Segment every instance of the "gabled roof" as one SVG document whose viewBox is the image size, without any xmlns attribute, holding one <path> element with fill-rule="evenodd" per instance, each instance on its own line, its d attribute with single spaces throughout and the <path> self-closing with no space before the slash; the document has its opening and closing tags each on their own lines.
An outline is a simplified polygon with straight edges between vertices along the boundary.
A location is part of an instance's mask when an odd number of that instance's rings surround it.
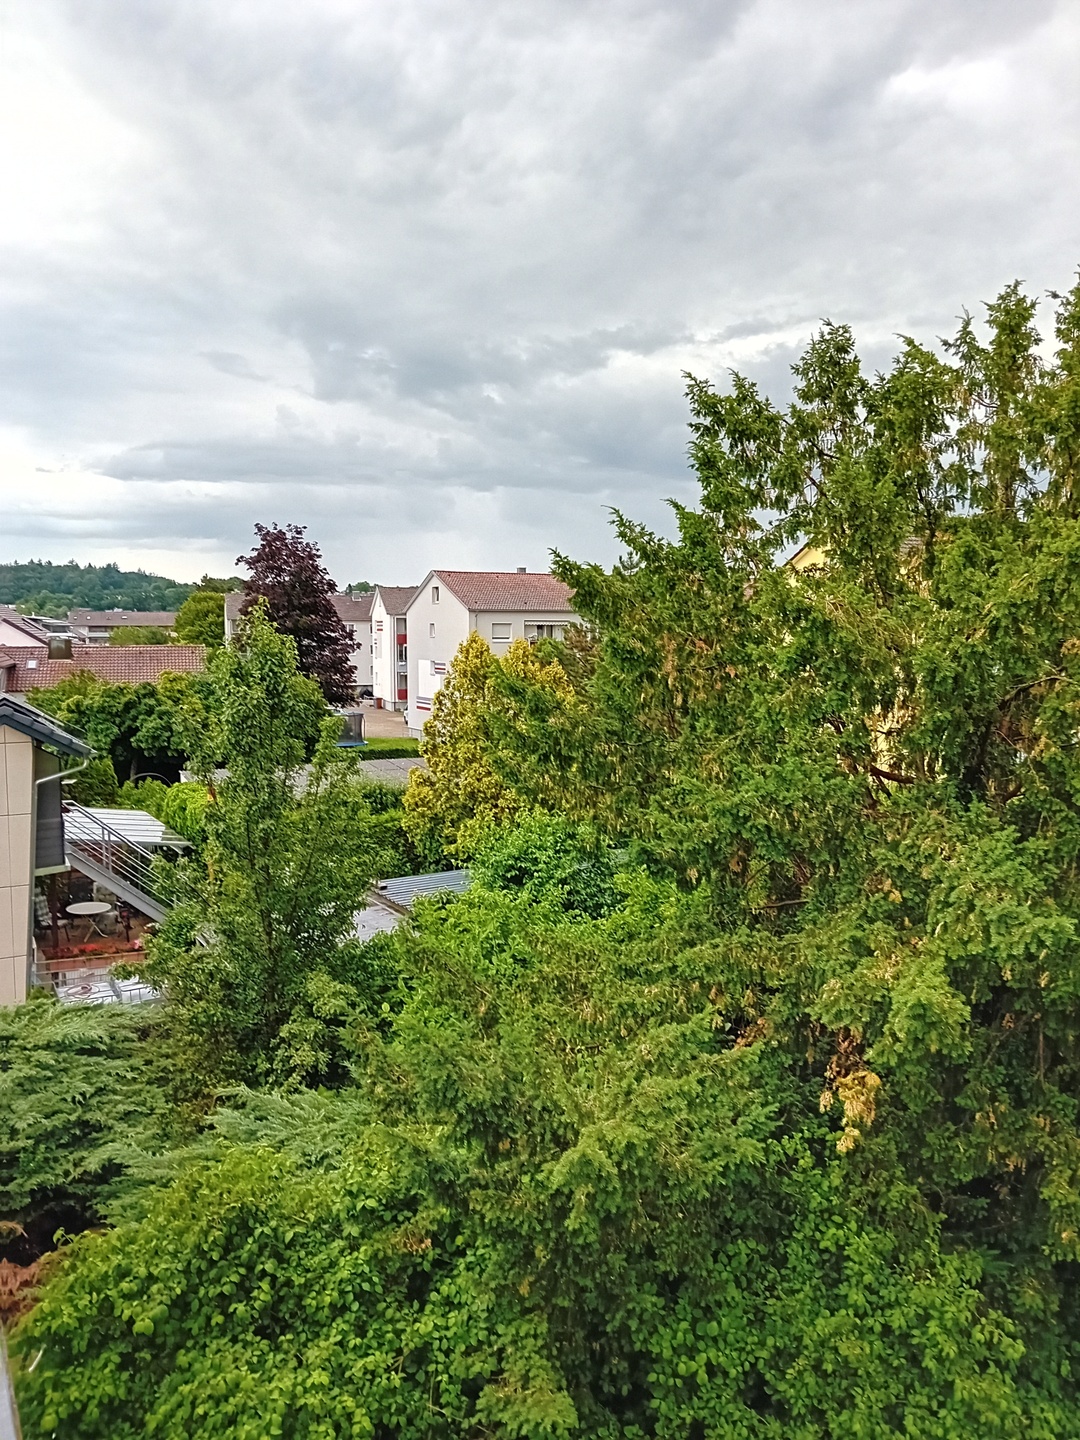
<svg viewBox="0 0 1080 1440">
<path fill-rule="evenodd" d="M 370 618 L 374 596 L 371 591 L 354 595 L 342 594 L 333 596 L 333 603 L 339 617 L 346 624 L 366 623 Z"/>
<path fill-rule="evenodd" d="M 404 615 L 410 603 L 417 592 L 417 586 L 400 587 L 378 585 L 376 589 L 382 604 L 388 615 L 394 617 Z"/>
<path fill-rule="evenodd" d="M 548 573 L 463 571 L 435 570 L 431 577 L 440 580 L 447 590 L 471 611 L 573 612 L 572 593 L 567 585 Z"/>
<path fill-rule="evenodd" d="M 347 624 L 365 623 L 369 620 L 374 597 L 372 592 L 354 595 L 338 594 L 332 597 L 333 604 L 340 619 Z M 225 594 L 225 613 L 227 618 L 234 621 L 239 618 L 246 596 L 244 591 L 236 591 Z"/>
<path fill-rule="evenodd" d="M 75 625 L 102 627 L 144 626 L 171 629 L 175 623 L 177 612 L 161 611 L 130 611 L 119 609 L 100 611 L 85 609 L 73 609 L 68 612 L 68 624 Z"/>
<path fill-rule="evenodd" d="M 201 673 L 206 667 L 206 649 L 200 645 L 139 645 L 116 647 L 100 645 L 72 645 L 72 659 L 49 659 L 17 654 L 15 669 L 7 673 L 7 691 L 20 694 L 36 688 L 48 688 L 79 673 L 88 671 L 103 681 L 113 683 L 139 683 L 156 681 L 165 673 Z"/>
<path fill-rule="evenodd" d="M 67 755 L 89 757 L 93 752 L 90 746 L 64 729 L 52 718 L 29 704 L 22 698 L 12 694 L 0 694 L 0 725 L 14 729 L 35 741 Z"/>
<path fill-rule="evenodd" d="M 48 645 L 49 633 L 26 616 L 22 615 L 13 608 L 6 606 L 0 606 L 0 620 L 19 631 L 26 636 L 26 645 Z M 11 645 L 17 642 L 7 642 Z"/>
</svg>

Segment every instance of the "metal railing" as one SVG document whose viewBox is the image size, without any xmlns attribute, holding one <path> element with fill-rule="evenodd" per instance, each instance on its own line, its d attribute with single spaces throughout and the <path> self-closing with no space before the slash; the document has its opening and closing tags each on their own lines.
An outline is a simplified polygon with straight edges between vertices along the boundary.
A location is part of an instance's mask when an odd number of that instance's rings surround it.
<svg viewBox="0 0 1080 1440">
<path fill-rule="evenodd" d="M 69 860 L 77 869 L 81 869 L 142 911 L 153 919 L 162 919 L 169 903 L 155 874 L 155 852 L 125 837 L 75 802 L 66 802 L 64 809 L 65 844 Z"/>
</svg>

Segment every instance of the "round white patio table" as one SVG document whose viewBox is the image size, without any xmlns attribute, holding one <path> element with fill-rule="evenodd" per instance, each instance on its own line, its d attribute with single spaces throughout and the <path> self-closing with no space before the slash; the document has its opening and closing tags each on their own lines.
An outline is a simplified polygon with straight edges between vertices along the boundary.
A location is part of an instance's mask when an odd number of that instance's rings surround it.
<svg viewBox="0 0 1080 1440">
<path fill-rule="evenodd" d="M 66 908 L 66 914 L 77 917 L 85 917 L 89 923 L 88 935 L 95 932 L 105 938 L 97 923 L 98 919 L 110 912 L 114 908 L 109 903 L 98 901 L 84 901 L 70 903 Z"/>
</svg>

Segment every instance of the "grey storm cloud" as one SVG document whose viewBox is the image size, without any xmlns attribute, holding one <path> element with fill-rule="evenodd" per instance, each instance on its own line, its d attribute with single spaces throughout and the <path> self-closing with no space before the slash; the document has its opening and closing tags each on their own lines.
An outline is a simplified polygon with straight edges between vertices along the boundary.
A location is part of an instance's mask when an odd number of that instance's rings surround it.
<svg viewBox="0 0 1080 1440">
<path fill-rule="evenodd" d="M 1080 12 L 1066 0 L 539 0 L 528 6 L 489 0 L 9 0 L 4 66 L 26 63 L 42 95 L 19 202 L 25 223 L 0 232 L 0 425 L 12 439 L 0 460 L 11 552 L 126 558 L 175 556 L 175 573 L 194 574 L 247 548 L 253 520 L 307 522 L 340 579 L 419 574 L 430 564 L 542 565 L 549 546 L 610 560 L 607 505 L 664 524 L 663 497 L 690 498 L 682 372 L 722 377 L 734 365 L 783 395 L 792 358 L 823 316 L 852 322 L 869 362 L 884 363 L 899 331 L 934 337 L 1017 276 L 1036 290 L 1067 284 L 1080 256 Z M 32 489 L 26 473 L 70 476 Z"/>
</svg>

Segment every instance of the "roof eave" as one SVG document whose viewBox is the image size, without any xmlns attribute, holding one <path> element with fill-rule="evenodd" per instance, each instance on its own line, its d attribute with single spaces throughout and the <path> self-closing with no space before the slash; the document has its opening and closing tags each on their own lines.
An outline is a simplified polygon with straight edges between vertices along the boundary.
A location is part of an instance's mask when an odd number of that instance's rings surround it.
<svg viewBox="0 0 1080 1440">
<path fill-rule="evenodd" d="M 94 754 L 93 748 L 58 725 L 53 719 L 11 693 L 0 693 L 0 724 L 12 728 L 37 742 L 65 755 L 88 758 Z"/>
</svg>

